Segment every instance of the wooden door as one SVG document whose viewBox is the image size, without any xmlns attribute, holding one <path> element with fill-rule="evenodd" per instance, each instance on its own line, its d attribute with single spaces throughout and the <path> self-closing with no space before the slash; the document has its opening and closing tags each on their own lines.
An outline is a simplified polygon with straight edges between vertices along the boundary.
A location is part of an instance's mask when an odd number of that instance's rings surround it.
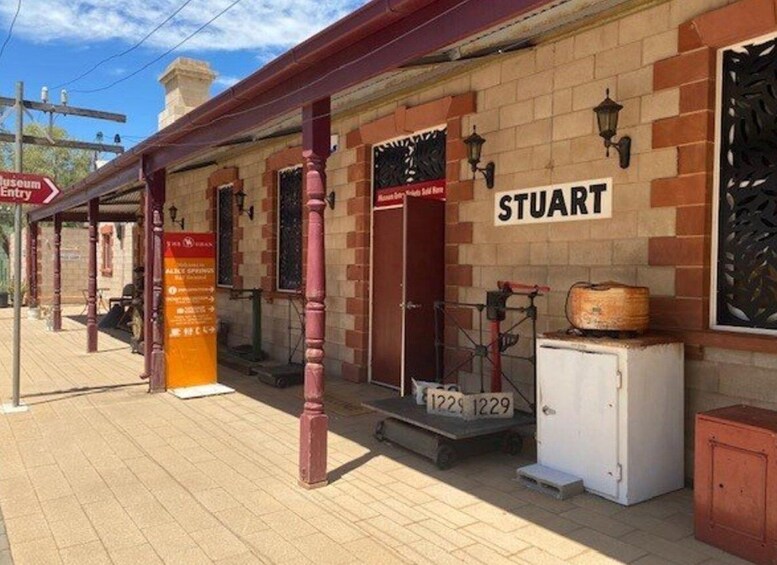
<svg viewBox="0 0 777 565">
<path fill-rule="evenodd" d="M 376 383 L 397 388 L 401 388 L 402 356 L 402 328 L 403 318 L 400 306 L 402 299 L 403 267 L 403 211 L 401 207 L 382 210 L 376 210 L 373 215 L 373 248 L 371 342 L 371 362 L 370 381 Z"/>
<path fill-rule="evenodd" d="M 403 232 L 404 255 L 403 268 L 404 279 L 402 309 L 404 315 L 403 326 L 403 367 L 402 394 L 411 394 L 410 378 L 432 382 L 435 378 L 437 352 L 435 346 L 435 321 L 434 302 L 444 299 L 444 227 L 445 201 L 405 196 Z"/>
</svg>

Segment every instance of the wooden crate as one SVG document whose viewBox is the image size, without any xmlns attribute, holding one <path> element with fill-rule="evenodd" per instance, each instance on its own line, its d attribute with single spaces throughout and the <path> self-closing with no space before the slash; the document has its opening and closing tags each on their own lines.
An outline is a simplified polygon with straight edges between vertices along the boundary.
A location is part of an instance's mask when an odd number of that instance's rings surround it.
<svg viewBox="0 0 777 565">
<path fill-rule="evenodd" d="M 695 437 L 695 534 L 698 539 L 758 564 L 777 564 L 777 412 L 746 406 L 732 406 L 697 415 Z"/>
</svg>

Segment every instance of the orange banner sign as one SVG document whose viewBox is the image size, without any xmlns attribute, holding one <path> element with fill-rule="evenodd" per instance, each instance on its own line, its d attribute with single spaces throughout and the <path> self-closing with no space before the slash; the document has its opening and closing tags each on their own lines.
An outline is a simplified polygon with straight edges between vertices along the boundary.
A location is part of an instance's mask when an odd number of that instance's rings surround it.
<svg viewBox="0 0 777 565">
<path fill-rule="evenodd" d="M 217 382 L 217 334 L 215 292 L 215 239 L 212 233 L 169 233 L 164 235 L 164 311 L 166 374 L 168 389 L 212 384 Z"/>
</svg>

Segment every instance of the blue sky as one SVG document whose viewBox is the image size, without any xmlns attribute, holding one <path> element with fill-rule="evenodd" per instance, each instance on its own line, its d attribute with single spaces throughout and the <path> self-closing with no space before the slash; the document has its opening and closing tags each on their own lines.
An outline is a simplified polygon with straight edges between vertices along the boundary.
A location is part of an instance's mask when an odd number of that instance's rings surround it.
<svg viewBox="0 0 777 565">
<path fill-rule="evenodd" d="M 59 102 L 59 85 L 77 77 L 100 61 L 128 49 L 175 12 L 180 11 L 136 49 L 124 56 L 112 59 L 81 80 L 66 86 L 70 104 L 127 114 L 127 124 L 58 116 L 55 123 L 68 130 L 71 136 L 91 141 L 100 130 L 108 141 L 119 132 L 125 146 L 133 145 L 156 130 L 157 116 L 163 105 L 163 90 L 156 78 L 175 57 L 184 56 L 207 60 L 219 75 L 213 89 L 213 95 L 248 75 L 279 54 L 366 2 L 361 0 L 241 0 L 182 46 L 141 72 L 109 89 L 99 92 L 81 92 L 103 87 L 127 76 L 173 47 L 236 0 L 23 0 L 12 36 L 0 60 L 0 95 L 12 97 L 16 80 L 25 81 L 25 98 L 39 100 L 42 86 L 49 86 L 51 102 Z M 19 0 L 0 0 L 0 46 L 5 39 Z M 4 128 L 13 129 L 13 119 L 5 119 Z"/>
</svg>

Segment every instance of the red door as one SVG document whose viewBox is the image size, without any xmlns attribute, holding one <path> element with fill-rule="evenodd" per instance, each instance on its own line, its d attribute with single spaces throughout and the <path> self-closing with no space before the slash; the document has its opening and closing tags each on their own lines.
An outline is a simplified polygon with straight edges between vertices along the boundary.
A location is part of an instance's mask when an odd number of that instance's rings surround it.
<svg viewBox="0 0 777 565">
<path fill-rule="evenodd" d="M 436 362 L 434 302 L 444 299 L 444 221 L 445 205 L 443 201 L 420 198 L 406 197 L 404 207 L 404 227 L 403 231 L 404 249 L 403 271 L 404 275 L 403 298 L 403 395 L 411 393 L 410 379 L 431 381 L 435 379 Z"/>
<path fill-rule="evenodd" d="M 402 312 L 399 306 L 402 301 L 403 267 L 403 212 L 402 207 L 382 210 L 376 210 L 373 215 L 373 251 L 371 333 L 371 365 L 370 378 L 372 382 L 396 388 L 401 388 L 402 359 Z"/>
<path fill-rule="evenodd" d="M 371 381 L 398 388 L 403 395 L 411 393 L 410 379 L 434 380 L 436 363 L 434 302 L 444 298 L 444 201 L 406 197 L 403 207 L 375 212 L 373 226 L 373 296 Z"/>
</svg>

